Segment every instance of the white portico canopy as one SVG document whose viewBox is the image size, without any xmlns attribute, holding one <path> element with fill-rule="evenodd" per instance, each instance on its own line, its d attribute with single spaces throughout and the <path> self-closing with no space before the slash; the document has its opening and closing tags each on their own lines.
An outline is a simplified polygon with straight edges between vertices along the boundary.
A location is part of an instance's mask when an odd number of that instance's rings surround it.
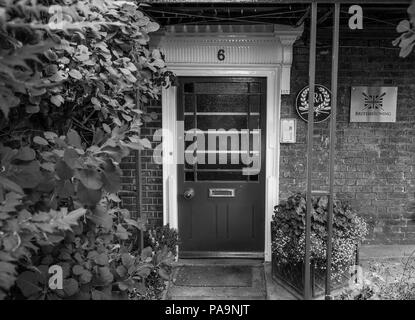
<svg viewBox="0 0 415 320">
<path fill-rule="evenodd" d="M 292 45 L 304 31 L 302 27 L 295 28 L 284 25 L 180 25 L 178 26 L 169 26 L 152 38 L 152 46 L 160 48 L 165 55 L 167 65 L 198 65 L 211 65 L 217 67 L 221 65 L 227 66 L 238 65 L 245 65 L 272 66 L 281 68 L 281 94 L 290 94 L 290 70 L 292 62 Z"/>
</svg>

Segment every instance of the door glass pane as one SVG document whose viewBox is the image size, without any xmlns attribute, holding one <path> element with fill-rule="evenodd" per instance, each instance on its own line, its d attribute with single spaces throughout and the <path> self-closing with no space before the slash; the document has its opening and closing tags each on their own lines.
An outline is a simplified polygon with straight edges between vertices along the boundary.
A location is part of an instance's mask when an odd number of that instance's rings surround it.
<svg viewBox="0 0 415 320">
<path fill-rule="evenodd" d="M 260 83 L 256 82 L 252 82 L 251 84 L 250 82 L 250 87 L 249 92 L 252 93 L 262 93 L 263 91 L 262 92 L 262 87 Z"/>
<path fill-rule="evenodd" d="M 254 115 L 251 114 L 249 118 L 249 127 L 251 130 L 255 129 L 259 129 L 260 127 L 260 116 Z"/>
<path fill-rule="evenodd" d="M 223 129 L 227 130 L 232 129 L 247 129 L 247 116 L 246 112 L 240 116 L 240 114 L 234 115 L 197 115 L 197 125 L 198 129 L 206 131 L 210 129 Z"/>
<path fill-rule="evenodd" d="M 197 174 L 197 180 L 200 181 L 245 181 L 247 180 L 247 176 L 242 174 L 242 172 L 225 172 L 221 171 L 220 173 L 216 171 L 206 172 L 202 171 L 202 172 L 198 171 Z"/>
<path fill-rule="evenodd" d="M 195 128 L 196 127 L 195 118 L 196 117 L 192 116 L 185 115 L 184 120 L 184 130 L 187 131 Z"/>
<path fill-rule="evenodd" d="M 249 98 L 249 102 L 250 112 L 254 112 L 259 113 L 260 111 L 260 98 L 262 98 L 258 95 L 250 95 Z"/>
<path fill-rule="evenodd" d="M 197 145 L 195 136 L 192 141 L 185 141 L 185 181 L 258 181 L 258 171 L 254 170 L 246 171 L 246 169 L 260 167 L 261 159 L 261 133 L 259 129 L 261 120 L 261 102 L 264 101 L 262 84 L 258 82 L 197 82 L 184 87 L 184 113 L 185 131 L 196 128 L 198 132 Z"/>
<path fill-rule="evenodd" d="M 185 83 L 184 86 L 184 92 L 187 93 L 193 93 L 194 91 L 194 83 Z"/>
<path fill-rule="evenodd" d="M 249 103 L 249 96 L 245 95 L 236 95 L 232 94 L 224 95 L 211 95 L 201 94 L 197 96 L 197 112 L 247 112 Z"/>
<path fill-rule="evenodd" d="M 238 83 L 238 82 L 200 82 L 194 84 L 195 89 L 195 93 L 200 94 L 244 94 L 249 93 L 249 83 L 243 82 Z"/>
<path fill-rule="evenodd" d="M 195 98 L 194 100 L 195 96 L 193 95 L 185 95 L 184 99 L 185 103 L 185 108 L 184 108 L 186 113 L 190 112 L 193 113 L 195 112 L 195 102 L 194 104 Z"/>
</svg>

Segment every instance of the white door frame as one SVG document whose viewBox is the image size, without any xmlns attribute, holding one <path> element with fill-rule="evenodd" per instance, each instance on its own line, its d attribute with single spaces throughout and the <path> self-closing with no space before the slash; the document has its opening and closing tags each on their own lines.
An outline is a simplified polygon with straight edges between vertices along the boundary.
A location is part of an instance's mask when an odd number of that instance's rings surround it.
<svg viewBox="0 0 415 320">
<path fill-rule="evenodd" d="M 270 65 L 239 65 L 223 66 L 170 64 L 168 68 L 178 76 L 205 77 L 235 76 L 250 77 L 267 77 L 266 128 L 266 151 L 265 211 L 265 261 L 271 261 L 271 224 L 274 206 L 279 202 L 279 166 L 280 152 L 279 143 L 280 139 L 279 134 L 282 74 L 282 66 Z M 162 126 L 164 131 L 163 138 L 163 222 L 178 230 L 178 215 L 177 162 L 178 157 L 177 142 L 177 123 L 176 119 L 177 105 L 177 87 L 171 87 L 162 91 Z"/>
</svg>

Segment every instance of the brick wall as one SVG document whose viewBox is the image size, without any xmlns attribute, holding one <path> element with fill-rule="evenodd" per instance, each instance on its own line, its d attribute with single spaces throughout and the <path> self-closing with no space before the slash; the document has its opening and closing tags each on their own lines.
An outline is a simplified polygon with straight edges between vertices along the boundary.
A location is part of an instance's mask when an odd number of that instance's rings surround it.
<svg viewBox="0 0 415 320">
<path fill-rule="evenodd" d="M 350 31 L 341 33 L 339 73 L 338 107 L 335 176 L 335 189 L 337 198 L 347 199 L 370 223 L 370 232 L 367 243 L 415 243 L 415 65 L 414 54 L 405 59 L 398 58 L 399 51 L 390 47 L 394 34 L 388 30 L 378 38 L 368 31 L 359 31 L 354 34 Z M 351 86 L 378 86 L 398 86 L 397 123 L 349 123 Z M 293 192 L 305 190 L 306 138 L 306 123 L 298 118 L 298 129 L 297 144 L 281 144 L 280 189 L 280 199 L 284 199 Z M 292 72 L 291 95 L 283 96 L 281 117 L 297 117 L 294 106 L 296 94 L 308 83 L 308 46 L 299 40 L 295 46 Z M 328 122 L 315 125 L 313 160 L 315 164 L 313 170 L 313 189 L 318 190 L 327 189 L 328 181 L 328 140 Z M 331 57 L 330 46 L 324 46 L 318 49 L 316 82 L 330 88 Z"/>
<path fill-rule="evenodd" d="M 152 156 L 154 150 L 143 150 L 141 153 L 141 180 L 142 192 L 141 215 L 147 218 L 150 225 L 158 225 L 162 224 L 163 212 L 162 206 L 163 202 L 162 195 L 162 166 L 154 163 Z M 138 216 L 137 203 L 138 199 L 137 182 L 138 177 L 137 170 L 138 167 L 136 153 L 133 153 L 120 164 L 123 172 L 122 183 L 122 191 L 120 194 L 122 200 L 123 206 L 129 210 L 133 216 Z M 159 143 L 153 141 L 153 135 L 156 130 L 160 128 L 162 124 L 161 111 L 161 101 L 152 100 L 146 107 L 146 113 L 154 115 L 154 119 L 149 122 L 144 122 L 142 127 L 141 136 L 149 139 L 152 143 L 152 149 Z"/>
</svg>

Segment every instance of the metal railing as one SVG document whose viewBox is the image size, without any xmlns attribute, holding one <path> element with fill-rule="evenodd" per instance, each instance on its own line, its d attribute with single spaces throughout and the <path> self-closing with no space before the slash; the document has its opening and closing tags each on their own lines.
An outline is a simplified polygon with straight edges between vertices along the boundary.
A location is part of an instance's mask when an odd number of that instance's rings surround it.
<svg viewBox="0 0 415 320">
<path fill-rule="evenodd" d="M 317 27 L 317 2 L 313 2 L 311 5 L 310 47 L 309 60 L 309 108 L 307 130 L 307 191 L 306 195 L 307 207 L 306 219 L 305 240 L 304 277 L 304 299 L 312 299 L 311 276 L 311 264 L 310 257 L 311 235 L 311 224 L 312 204 L 311 199 L 313 195 L 312 188 L 312 163 L 314 120 L 314 97 L 316 65 L 316 49 Z M 329 199 L 328 216 L 327 228 L 328 232 L 327 245 L 327 258 L 325 290 L 325 295 L 326 299 L 331 299 L 331 277 L 332 247 L 334 192 L 334 166 L 335 154 L 336 132 L 337 98 L 338 73 L 339 34 L 340 3 L 335 3 L 333 16 L 334 22 L 333 32 L 332 59 L 331 87 L 332 95 L 331 112 L 329 138 L 330 143 L 329 156 L 329 191 L 327 195 Z"/>
</svg>

